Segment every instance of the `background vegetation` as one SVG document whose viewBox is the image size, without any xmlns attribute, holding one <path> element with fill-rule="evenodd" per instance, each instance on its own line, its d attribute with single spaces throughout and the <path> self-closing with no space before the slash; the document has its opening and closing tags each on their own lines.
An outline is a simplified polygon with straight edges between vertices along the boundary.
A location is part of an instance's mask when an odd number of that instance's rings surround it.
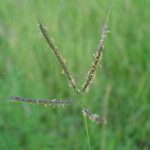
<svg viewBox="0 0 150 150">
<path fill-rule="evenodd" d="M 35 150 L 39 149 L 46 150 L 51 149 L 55 150 L 78 149 L 87 149 L 87 142 L 85 129 L 79 106 L 77 105 L 56 109 L 49 107 L 31 105 L 16 103 L 10 103 L 8 97 L 11 95 L 17 95 L 25 97 L 42 98 L 62 98 L 79 100 L 75 93 L 68 85 L 67 79 L 61 73 L 61 69 L 54 56 L 49 49 L 47 44 L 41 35 L 36 18 L 38 16 L 51 34 L 67 60 L 67 64 L 71 68 L 80 86 L 86 75 L 93 57 L 92 55 L 96 49 L 100 35 L 102 25 L 106 18 L 109 5 L 111 6 L 109 26 L 111 32 L 106 41 L 106 45 L 102 61 L 102 67 L 98 69 L 97 75 L 85 100 L 89 109 L 101 115 L 107 116 L 108 122 L 107 126 L 99 126 L 88 120 L 92 149 L 111 150 L 146 150 L 150 149 L 150 144 L 149 140 L 150 136 L 150 82 L 149 78 L 150 74 L 150 41 L 150 24 L 149 19 L 150 15 L 150 0 L 127 0 L 123 1 L 119 0 L 105 1 L 107 0 L 51 0 L 47 1 L 33 0 L 28 1 L 24 0 L 0 0 L 0 150 L 15 150 L 24 149 Z"/>
</svg>

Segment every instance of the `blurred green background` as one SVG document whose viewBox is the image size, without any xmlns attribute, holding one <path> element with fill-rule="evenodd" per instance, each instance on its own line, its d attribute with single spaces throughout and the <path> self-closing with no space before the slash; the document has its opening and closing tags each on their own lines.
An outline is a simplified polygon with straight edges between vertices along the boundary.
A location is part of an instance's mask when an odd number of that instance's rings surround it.
<svg viewBox="0 0 150 150">
<path fill-rule="evenodd" d="M 67 60 L 67 64 L 73 73 L 81 87 L 90 65 L 99 40 L 103 23 L 105 22 L 109 6 L 111 6 L 110 14 L 109 27 L 111 32 L 107 38 L 102 61 L 102 67 L 98 68 L 96 76 L 88 94 L 84 97 L 87 107 L 93 112 L 107 117 L 108 123 L 106 126 L 95 124 L 87 119 L 92 149 L 97 150 L 150 150 L 150 82 L 149 78 L 150 74 L 150 8 L 150 0 L 124 0 L 126 1 L 116 0 L 109 1 L 103 0 L 49 0 L 44 1 L 36 0 L 32 0 L 28 1 L 24 0 L 0 0 L 0 150 L 18 150 L 22 149 L 27 150 L 69 150 L 88 149 L 85 128 L 79 104 L 74 105 L 63 108 L 56 108 L 40 106 L 29 104 L 15 103 L 11 103 L 8 97 L 11 95 L 18 95 L 23 97 L 40 98 L 56 98 L 81 100 L 68 85 L 66 77 L 61 74 L 61 68 L 42 36 L 38 27 L 37 16 L 41 19 L 42 23 L 47 27 L 48 31 Z"/>
</svg>

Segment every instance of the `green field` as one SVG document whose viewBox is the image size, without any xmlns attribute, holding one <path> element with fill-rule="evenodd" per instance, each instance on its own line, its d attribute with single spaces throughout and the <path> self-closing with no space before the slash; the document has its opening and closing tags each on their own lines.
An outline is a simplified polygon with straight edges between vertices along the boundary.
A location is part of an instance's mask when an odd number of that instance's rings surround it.
<svg viewBox="0 0 150 150">
<path fill-rule="evenodd" d="M 8 97 L 12 95 L 17 95 L 22 97 L 60 99 L 72 99 L 80 102 L 81 100 L 69 86 L 66 77 L 61 74 L 61 68 L 46 42 L 43 38 L 38 27 L 37 16 L 47 28 L 49 33 L 54 39 L 61 52 L 67 61 L 67 64 L 76 78 L 79 86 L 81 86 L 86 76 L 99 40 L 102 27 L 106 19 L 109 6 L 110 8 L 109 27 L 110 33 L 107 38 L 102 61 L 102 67 L 98 68 L 96 76 L 92 84 L 88 94 L 83 97 L 87 107 L 93 112 L 106 117 L 108 121 L 107 125 L 98 125 L 91 121 L 87 120 L 91 145 L 92 150 L 150 150 L 150 51 L 150 1 L 148 0 L 111 0 L 113 1 L 99 0 L 39 0 L 0 0 L 0 150 L 84 150 L 88 149 L 87 138 L 83 119 L 80 108 L 80 103 L 62 108 L 44 107 L 45 106 L 10 102 Z"/>
</svg>

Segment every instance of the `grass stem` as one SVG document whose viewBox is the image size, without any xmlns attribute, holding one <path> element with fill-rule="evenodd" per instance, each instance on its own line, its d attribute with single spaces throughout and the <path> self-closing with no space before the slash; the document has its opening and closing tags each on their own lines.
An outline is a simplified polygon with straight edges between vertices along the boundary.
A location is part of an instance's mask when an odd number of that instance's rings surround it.
<svg viewBox="0 0 150 150">
<path fill-rule="evenodd" d="M 91 145 L 89 133 L 89 130 L 87 122 L 86 116 L 83 115 L 84 119 L 84 123 L 86 132 L 88 147 L 88 149 L 91 150 Z M 82 100 L 81 105 L 82 103 L 82 109 L 83 107 L 85 102 L 84 101 L 83 94 L 82 96 Z"/>
</svg>

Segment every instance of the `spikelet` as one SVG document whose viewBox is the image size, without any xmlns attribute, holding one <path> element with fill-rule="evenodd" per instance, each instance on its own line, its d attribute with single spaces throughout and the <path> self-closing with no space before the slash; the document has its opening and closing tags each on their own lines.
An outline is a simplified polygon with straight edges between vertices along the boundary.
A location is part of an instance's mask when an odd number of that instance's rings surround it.
<svg viewBox="0 0 150 150">
<path fill-rule="evenodd" d="M 93 54 L 94 58 L 94 62 L 92 63 L 90 71 L 88 73 L 84 83 L 83 83 L 81 92 L 83 93 L 88 91 L 86 90 L 89 89 L 90 84 L 96 73 L 96 70 L 99 62 L 102 58 L 102 52 L 104 48 L 104 41 L 106 36 L 108 32 L 106 23 L 105 25 L 102 33 L 100 42 L 99 42 L 97 50 L 95 54 Z"/>
<path fill-rule="evenodd" d="M 59 106 L 57 107 L 71 104 L 75 101 L 71 100 L 59 100 L 53 99 L 54 100 L 45 99 L 39 99 L 25 98 L 17 96 L 12 96 L 9 98 L 15 101 L 29 103 L 36 104 L 51 105 L 55 107 L 55 106 Z"/>
<path fill-rule="evenodd" d="M 49 37 L 46 29 L 44 28 L 39 19 L 38 18 L 39 26 L 39 27 L 41 31 L 49 46 L 52 50 L 54 54 L 58 60 L 58 61 L 62 67 L 62 68 L 68 79 L 71 85 L 76 92 L 78 93 L 81 91 L 76 87 L 76 83 L 74 78 L 71 74 L 69 70 L 66 65 L 66 62 L 64 58 L 59 51 L 55 44 L 53 39 Z"/>
<path fill-rule="evenodd" d="M 94 114 L 87 109 L 85 108 L 83 108 L 82 111 L 83 116 L 87 117 L 88 119 L 92 121 L 97 123 L 98 124 L 106 124 L 107 123 L 106 119 L 101 117 L 96 114 Z"/>
</svg>

